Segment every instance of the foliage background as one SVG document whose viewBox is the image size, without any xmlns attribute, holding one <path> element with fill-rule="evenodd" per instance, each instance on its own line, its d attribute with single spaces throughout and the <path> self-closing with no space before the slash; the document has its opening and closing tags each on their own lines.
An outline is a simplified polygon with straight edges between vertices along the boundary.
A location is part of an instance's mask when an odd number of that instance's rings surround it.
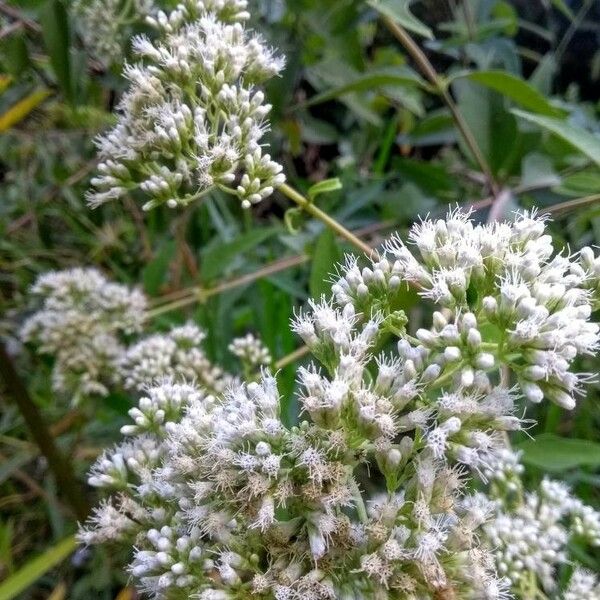
<svg viewBox="0 0 600 600">
<path fill-rule="evenodd" d="M 267 95 L 273 104 L 271 146 L 295 186 L 304 191 L 325 178 L 339 177 L 343 189 L 317 196 L 318 205 L 374 246 L 393 230 L 403 232 L 421 214 L 443 215 L 449 206 L 474 207 L 477 219 L 508 218 L 515 209 L 537 206 L 553 213 L 553 234 L 566 251 L 600 243 L 600 132 L 598 95 L 600 72 L 600 3 L 592 1 L 394 0 L 383 3 L 416 39 L 454 99 L 476 141 L 494 183 L 491 187 L 443 100 L 369 4 L 359 0 L 261 0 L 254 3 L 254 26 L 287 56 L 286 73 L 271 85 Z M 144 215 L 134 197 L 90 211 L 83 200 L 95 163 L 93 137 L 114 121 L 111 113 L 124 86 L 118 63 L 105 67 L 85 47 L 68 2 L 27 0 L 0 3 L 0 332 L 15 356 L 28 390 L 81 481 L 97 452 L 115 440 L 131 400 L 115 392 L 104 402 L 72 408 L 68 398 L 56 398 L 49 386 L 49 364 L 20 348 L 14 334 L 28 309 L 27 288 L 41 272 L 78 265 L 96 265 L 122 283 L 140 284 L 152 299 L 170 298 L 193 285 L 210 291 L 202 301 L 162 314 L 151 323 L 154 330 L 191 318 L 207 330 L 207 351 L 216 362 L 231 367 L 227 346 L 232 336 L 254 330 L 278 359 L 300 346 L 287 326 L 295 308 L 327 290 L 327 277 L 348 247 L 277 194 L 247 212 L 217 194 L 178 213 L 163 207 Z M 11 390 L 3 390 L 0 420 L 0 578 L 25 577 L 29 585 L 22 598 L 131 598 L 116 557 L 79 550 L 53 570 L 35 569 L 31 559 L 49 548 L 49 562 L 72 551 L 55 545 L 75 530 L 75 520 L 9 398 Z M 530 433 L 539 441 L 516 438 L 513 443 L 523 448 L 532 481 L 549 471 L 569 482 L 587 502 L 600 507 L 600 408 L 597 385 L 592 387 L 571 415 L 545 405 L 528 410 L 538 423 Z M 295 366 L 282 368 L 281 386 L 289 422 L 294 422 Z M 417 330 L 427 308 L 406 292 L 410 329 Z M 582 563 L 598 571 L 600 555 L 578 554 Z M 598 373 L 599 361 L 590 359 L 581 369 Z M 250 282 L 239 286 L 238 278 L 251 274 Z M 9 598 L 7 589 L 0 584 L 0 598 Z"/>
</svg>

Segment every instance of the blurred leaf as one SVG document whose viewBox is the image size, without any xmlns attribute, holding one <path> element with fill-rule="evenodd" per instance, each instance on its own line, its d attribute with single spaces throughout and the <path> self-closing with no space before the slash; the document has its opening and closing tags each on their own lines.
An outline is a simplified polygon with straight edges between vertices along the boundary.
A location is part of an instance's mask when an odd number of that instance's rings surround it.
<svg viewBox="0 0 600 600">
<path fill-rule="evenodd" d="M 155 296 L 159 293 L 161 286 L 165 283 L 168 270 L 176 250 L 176 241 L 170 240 L 164 243 L 154 258 L 146 265 L 142 271 L 142 280 L 144 288 L 147 294 L 151 296 Z"/>
<path fill-rule="evenodd" d="M 218 243 L 206 249 L 202 256 L 202 273 L 203 281 L 208 281 L 225 272 L 235 259 L 245 254 L 271 237 L 280 232 L 280 227 L 271 227 L 267 228 L 255 229 L 236 236 L 233 241 L 225 243 Z"/>
<path fill-rule="evenodd" d="M 0 484 L 11 477 L 14 472 L 32 460 L 38 453 L 28 450 L 14 455 L 0 464 Z"/>
<path fill-rule="evenodd" d="M 492 10 L 492 14 L 498 21 L 503 20 L 507 21 L 507 25 L 503 28 L 506 35 L 513 37 L 517 34 L 519 28 L 518 21 L 518 14 L 516 9 L 509 2 L 503 1 L 497 1 Z"/>
<path fill-rule="evenodd" d="M 68 557 L 75 549 L 77 545 L 76 540 L 74 536 L 70 536 L 31 560 L 0 584 L 0 600 L 11 600 L 19 595 L 23 591 L 38 580 L 44 574 Z"/>
<path fill-rule="evenodd" d="M 544 96 L 529 84 L 520 78 L 504 71 L 478 71 L 466 75 L 470 80 L 496 91 L 512 100 L 523 107 L 540 114 L 551 116 L 560 116 L 565 114 L 565 112 L 552 106 Z"/>
<path fill-rule="evenodd" d="M 127 588 L 124 588 L 119 592 L 115 598 L 115 600 L 135 600 L 136 596 L 136 593 L 134 588 L 130 587 L 125 587 Z"/>
<path fill-rule="evenodd" d="M 556 71 L 556 62 L 553 54 L 549 52 L 541 60 L 529 79 L 529 83 L 543 94 L 547 95 L 551 94 L 554 78 Z"/>
<path fill-rule="evenodd" d="M 10 75 L 0 75 L 0 94 L 2 94 L 10 85 L 13 79 Z"/>
<path fill-rule="evenodd" d="M 40 89 L 33 92 L 12 106 L 0 116 L 0 132 L 6 131 L 23 120 L 38 106 L 52 93 L 48 90 L 44 89 Z"/>
<path fill-rule="evenodd" d="M 335 236 L 330 229 L 325 229 L 317 239 L 312 260 L 312 264 L 310 276 L 309 287 L 310 293 L 312 297 L 318 299 L 321 295 L 329 292 L 331 288 L 331 284 L 329 280 L 330 276 L 335 270 L 335 265 L 342 259 L 342 254 L 336 242 Z"/>
<path fill-rule="evenodd" d="M 25 32 L 19 31 L 1 41 L 0 47 L 2 50 L 3 59 L 3 64 L 9 73 L 16 77 L 22 76 L 31 64 L 31 60 L 28 51 Z"/>
<path fill-rule="evenodd" d="M 431 39 L 434 37 L 432 30 L 419 20 L 410 12 L 409 7 L 413 0 L 368 0 L 368 4 L 380 13 L 390 18 L 406 29 L 424 37 Z"/>
<path fill-rule="evenodd" d="M 302 104 L 303 107 L 307 107 L 322 103 L 353 92 L 372 91 L 377 87 L 394 85 L 397 86 L 408 86 L 412 87 L 419 86 L 424 87 L 426 84 L 416 73 L 407 67 L 391 67 L 370 72 L 356 76 L 353 80 L 346 83 L 320 93 L 312 97 Z"/>
<path fill-rule="evenodd" d="M 480 148 L 492 169 L 493 173 L 504 176 L 512 170 L 515 163 L 520 163 L 520 158 L 516 153 L 518 149 L 519 137 L 515 118 L 511 113 L 506 111 L 502 96 L 494 90 L 481 87 L 468 79 L 458 79 L 452 84 L 458 99 L 458 105 Z M 471 157 L 471 153 L 461 137 L 458 142 L 465 156 Z"/>
<path fill-rule="evenodd" d="M 588 440 L 565 438 L 551 434 L 543 434 L 532 440 L 526 440 L 518 445 L 517 449 L 523 452 L 523 463 L 549 471 L 562 471 L 584 466 L 595 467 L 600 467 L 600 443 L 593 442 Z"/>
<path fill-rule="evenodd" d="M 73 103 L 74 99 L 74 88 L 71 76 L 70 45 L 69 16 L 62 0 L 47 0 L 40 11 L 40 20 L 44 42 L 48 53 L 53 70 L 67 100 Z"/>
<path fill-rule="evenodd" d="M 522 167 L 521 186 L 526 187 L 551 187 L 561 184 L 561 179 L 555 171 L 551 159 L 545 155 L 534 152 L 526 155 L 522 162 Z"/>
<path fill-rule="evenodd" d="M 47 600 L 63 600 L 66 598 L 67 588 L 65 582 L 60 582 L 54 589 L 48 597 Z"/>
<path fill-rule="evenodd" d="M 580 127 L 570 124 L 563 120 L 537 115 L 516 109 L 510 111 L 518 117 L 535 124 L 550 131 L 573 146 L 597 164 L 600 165 L 600 137 L 591 133 Z"/>
<path fill-rule="evenodd" d="M 573 20 L 574 17 L 573 13 L 567 4 L 562 0 L 551 0 L 552 5 L 565 15 L 568 19 Z"/>
<path fill-rule="evenodd" d="M 578 197 L 600 192 L 600 173 L 596 170 L 586 170 L 563 177 L 561 184 L 554 191 L 566 195 Z"/>
<path fill-rule="evenodd" d="M 321 181 L 313 185 L 308 189 L 307 194 L 308 198 L 312 201 L 319 195 L 324 193 L 328 193 L 334 191 L 342 189 L 342 185 L 341 181 L 337 178 L 332 178 L 325 180 Z"/>
<path fill-rule="evenodd" d="M 441 145 L 455 142 L 457 137 L 453 119 L 446 109 L 441 109 L 436 111 L 432 111 L 422 119 L 418 121 L 415 127 L 406 135 L 402 135 L 398 137 L 398 143 L 402 144 L 405 143 L 415 146 Z"/>
</svg>

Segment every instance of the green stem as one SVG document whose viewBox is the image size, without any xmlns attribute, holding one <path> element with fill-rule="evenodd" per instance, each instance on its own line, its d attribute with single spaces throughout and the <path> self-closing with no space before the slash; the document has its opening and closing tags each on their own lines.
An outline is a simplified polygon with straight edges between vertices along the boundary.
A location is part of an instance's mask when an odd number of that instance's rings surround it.
<svg viewBox="0 0 600 600">
<path fill-rule="evenodd" d="M 436 89 L 448 107 L 458 129 L 485 177 L 489 188 L 495 197 L 498 192 L 498 187 L 490 167 L 468 125 L 454 101 L 449 91 L 446 83 L 437 72 L 427 57 L 405 29 L 389 17 L 383 15 L 383 21 L 391 32 L 405 48 L 425 76 Z"/>
<path fill-rule="evenodd" d="M 321 221 L 335 233 L 349 242 L 359 250 L 369 256 L 377 256 L 377 252 L 361 240 L 337 221 L 316 206 L 309 200 L 294 189 L 284 183 L 278 188 L 280 192 L 300 206 L 304 210 Z"/>
<path fill-rule="evenodd" d="M 83 521 L 89 513 L 89 508 L 82 490 L 76 479 L 70 463 L 65 458 L 56 445 L 53 437 L 50 433 L 37 407 L 31 398 L 13 363 L 12 359 L 5 348 L 4 343 L 0 341 L 0 375 L 4 381 L 6 389 L 21 413 L 32 436 L 46 460 L 50 469 L 54 475 L 59 490 L 63 492 L 78 519 Z"/>
</svg>

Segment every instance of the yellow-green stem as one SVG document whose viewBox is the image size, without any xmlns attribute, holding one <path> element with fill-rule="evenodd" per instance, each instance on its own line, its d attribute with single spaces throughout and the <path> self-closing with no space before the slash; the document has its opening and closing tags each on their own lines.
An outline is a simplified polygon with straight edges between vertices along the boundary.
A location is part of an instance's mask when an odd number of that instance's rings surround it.
<svg viewBox="0 0 600 600">
<path fill-rule="evenodd" d="M 316 206 L 308 199 L 291 187 L 284 183 L 278 188 L 278 190 L 308 213 L 322 222 L 335 233 L 349 242 L 360 251 L 370 256 L 375 256 L 378 254 L 370 246 L 361 240 L 337 221 Z"/>
</svg>

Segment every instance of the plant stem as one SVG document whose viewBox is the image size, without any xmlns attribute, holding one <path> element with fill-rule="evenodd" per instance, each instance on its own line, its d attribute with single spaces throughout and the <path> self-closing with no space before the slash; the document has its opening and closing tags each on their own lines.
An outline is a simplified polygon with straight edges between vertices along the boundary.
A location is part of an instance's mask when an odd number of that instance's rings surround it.
<svg viewBox="0 0 600 600">
<path fill-rule="evenodd" d="M 545 208 L 543 212 L 551 213 L 552 214 L 557 213 L 561 213 L 566 212 L 572 209 L 579 208 L 586 205 L 595 203 L 600 201 L 600 194 L 597 194 L 579 198 L 559 203 L 549 207 Z"/>
<path fill-rule="evenodd" d="M 285 183 L 278 188 L 280 192 L 300 206 L 304 210 L 321 221 L 334 232 L 349 242 L 359 250 L 369 256 L 376 256 L 376 251 L 361 240 L 337 221 L 316 206 L 309 200 Z"/>
<path fill-rule="evenodd" d="M 554 56 L 555 64 L 559 64 L 565 51 L 574 35 L 581 24 L 587 13 L 594 3 L 594 0 L 584 0 L 583 4 L 578 12 L 575 16 L 556 49 Z"/>
<path fill-rule="evenodd" d="M 205 289 L 199 286 L 186 290 L 182 290 L 182 294 L 175 294 L 171 296 L 171 300 L 163 304 L 157 306 L 146 313 L 146 318 L 149 319 L 173 310 L 187 306 L 196 302 L 204 302 L 211 297 L 270 275 L 304 263 L 309 261 L 309 257 L 305 255 L 301 255 L 280 260 L 254 272 L 247 274 L 235 279 L 225 282 L 214 287 Z"/>
<path fill-rule="evenodd" d="M 32 436 L 46 460 L 50 469 L 54 475 L 58 487 L 64 494 L 78 519 L 83 520 L 87 517 L 89 510 L 83 491 L 77 481 L 70 464 L 59 450 L 40 413 L 30 396 L 14 365 L 11 357 L 6 350 L 4 343 L 0 341 L 0 375 L 4 381 L 8 392 L 19 409 Z"/>
<path fill-rule="evenodd" d="M 275 370 L 278 370 L 284 368 L 309 353 L 309 348 L 306 346 L 302 346 L 299 348 L 275 362 L 274 365 Z"/>
<path fill-rule="evenodd" d="M 491 193 L 495 196 L 498 192 L 498 188 L 491 170 L 474 136 L 448 90 L 448 86 L 439 75 L 427 57 L 406 30 L 389 17 L 382 16 L 384 23 L 392 33 L 406 49 L 422 72 L 439 93 L 449 109 L 457 127 L 484 175 Z"/>
</svg>

